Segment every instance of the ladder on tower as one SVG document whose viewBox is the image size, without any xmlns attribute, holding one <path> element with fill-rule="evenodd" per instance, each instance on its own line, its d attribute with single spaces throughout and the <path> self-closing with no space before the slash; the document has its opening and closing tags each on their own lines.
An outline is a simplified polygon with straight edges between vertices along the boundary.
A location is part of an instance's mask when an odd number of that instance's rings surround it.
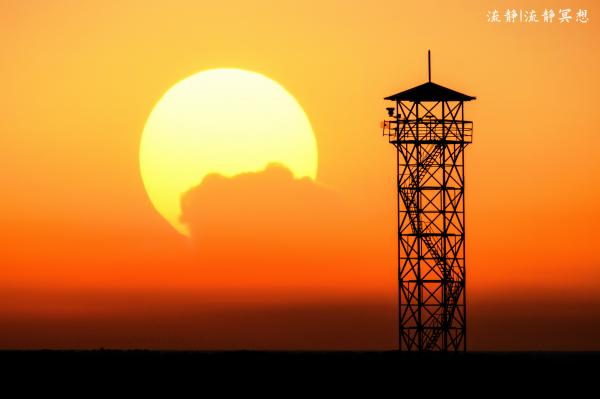
<svg viewBox="0 0 600 399">
<path fill-rule="evenodd" d="M 411 173 L 410 183 L 408 187 L 403 187 L 410 189 L 410 194 L 400 188 L 399 192 L 406 209 L 413 232 L 420 235 L 435 263 L 435 267 L 439 269 L 446 282 L 447 292 L 443 300 L 446 302 L 447 311 L 445 315 L 434 315 L 435 323 L 424 345 L 425 350 L 432 350 L 446 326 L 452 321 L 462 292 L 462 284 L 454 280 L 452 273 L 447 270 L 446 263 L 446 258 L 439 247 L 433 239 L 431 229 L 427 227 L 423 227 L 423 222 L 419 215 L 419 210 L 417 202 L 417 188 L 419 184 L 419 177 L 429 169 L 436 161 L 444 149 L 444 144 L 440 143 L 435 145 L 435 147 L 417 167 L 416 175 Z"/>
</svg>

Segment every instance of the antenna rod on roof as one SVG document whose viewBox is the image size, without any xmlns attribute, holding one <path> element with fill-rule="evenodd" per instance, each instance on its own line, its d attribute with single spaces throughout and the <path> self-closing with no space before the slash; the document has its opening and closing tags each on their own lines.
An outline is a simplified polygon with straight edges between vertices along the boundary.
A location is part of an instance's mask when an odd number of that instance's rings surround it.
<svg viewBox="0 0 600 399">
<path fill-rule="evenodd" d="M 431 61 L 430 50 L 428 50 L 428 79 L 430 83 L 431 81 Z"/>
</svg>

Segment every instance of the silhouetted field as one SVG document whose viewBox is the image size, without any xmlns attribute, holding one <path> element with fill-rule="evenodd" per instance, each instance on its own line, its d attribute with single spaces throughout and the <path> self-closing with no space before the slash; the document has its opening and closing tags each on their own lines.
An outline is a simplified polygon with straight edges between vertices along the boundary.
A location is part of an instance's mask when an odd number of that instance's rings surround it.
<svg viewBox="0 0 600 399">
<path fill-rule="evenodd" d="M 50 397 L 73 392 L 79 397 L 144 397 L 257 398 L 272 397 L 283 398 L 306 397 L 357 398 L 419 397 L 426 398 L 438 396 L 486 398 L 491 397 L 509 398 L 525 396 L 571 398 L 596 397 L 598 386 L 600 353 L 498 352 L 455 354 L 401 354 L 393 352 L 273 352 L 251 351 L 199 352 L 189 351 L 98 350 L 94 351 L 0 351 L 1 381 L 5 392 L 18 392 L 19 396 L 2 397 L 36 397 L 37 392 Z"/>
<path fill-rule="evenodd" d="M 417 354 L 388 351 L 379 352 L 267 351 L 164 351 L 138 350 L 100 350 L 83 351 L 44 350 L 26 351 L 0 351 L 0 363 L 14 375 L 57 375 L 82 381 L 99 379 L 109 383 L 117 379 L 132 381 L 164 382 L 174 379 L 189 379 L 213 385 L 216 381 L 229 381 L 220 385 L 222 389 L 238 389 L 249 383 L 254 385 L 283 383 L 305 389 L 313 384 L 320 385 L 324 382 L 337 386 L 342 384 L 344 388 L 401 384 L 412 389 L 421 384 L 430 389 L 444 389 L 445 383 L 454 390 L 465 384 L 484 383 L 502 390 L 508 386 L 525 384 L 538 390 L 551 390 L 555 387 L 580 388 L 595 385 L 600 367 L 600 352 L 477 352 L 444 354 L 434 353 Z"/>
</svg>

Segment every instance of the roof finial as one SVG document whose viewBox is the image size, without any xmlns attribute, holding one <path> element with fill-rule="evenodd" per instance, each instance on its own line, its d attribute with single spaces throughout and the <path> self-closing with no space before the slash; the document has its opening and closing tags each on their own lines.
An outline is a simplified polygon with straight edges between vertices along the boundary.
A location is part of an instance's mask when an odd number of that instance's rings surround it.
<svg viewBox="0 0 600 399">
<path fill-rule="evenodd" d="M 431 61 L 430 50 L 428 50 L 428 79 L 430 83 L 431 81 Z"/>
</svg>

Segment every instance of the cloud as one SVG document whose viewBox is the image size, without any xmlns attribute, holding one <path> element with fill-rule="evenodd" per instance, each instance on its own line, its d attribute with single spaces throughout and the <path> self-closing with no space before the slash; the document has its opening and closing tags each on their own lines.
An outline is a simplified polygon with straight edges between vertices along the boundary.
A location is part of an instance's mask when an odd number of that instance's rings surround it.
<svg viewBox="0 0 600 399">
<path fill-rule="evenodd" d="M 202 240 L 216 233 L 226 236 L 232 236 L 240 234 L 247 234 L 258 237 L 257 232 L 277 231 L 277 237 L 269 236 L 268 240 L 283 238 L 281 234 L 283 228 L 286 235 L 296 235 L 305 233 L 308 228 L 313 229 L 317 223 L 323 228 L 331 227 L 331 222 L 339 215 L 340 199 L 335 193 L 314 182 L 308 178 L 295 179 L 290 171 L 280 164 L 269 164 L 263 172 L 241 174 L 229 179 L 218 174 L 208 175 L 201 184 L 185 194 L 182 199 L 182 222 L 188 225 L 195 240 Z"/>
<path fill-rule="evenodd" d="M 295 178 L 287 168 L 278 164 L 270 164 L 261 172 L 242 174 L 229 178 L 216 174 L 208 175 L 201 184 L 187 192 L 182 198 L 182 222 L 188 225 L 191 234 L 190 245 L 195 259 L 198 279 L 197 292 L 202 297 L 195 306 L 196 312 L 205 312 L 196 319 L 204 341 L 200 342 L 203 347 L 237 348 L 241 347 L 270 348 L 386 348 L 394 345 L 394 314 L 393 310 L 395 279 L 393 258 L 385 262 L 368 243 L 378 242 L 369 229 L 369 224 L 357 207 L 337 192 L 307 178 Z"/>
<path fill-rule="evenodd" d="M 369 256 L 365 250 L 361 236 L 364 224 L 359 215 L 339 194 L 307 178 L 296 179 L 288 169 L 278 164 L 270 164 L 261 172 L 243 174 L 230 178 L 215 174 L 207 176 L 202 183 L 182 196 L 182 221 L 189 227 L 194 247 L 197 251 L 206 274 L 244 283 L 248 285 L 301 285 L 314 288 L 326 285 L 342 287 L 345 283 L 355 287 L 373 277 L 374 269 L 369 266 Z"/>
</svg>

